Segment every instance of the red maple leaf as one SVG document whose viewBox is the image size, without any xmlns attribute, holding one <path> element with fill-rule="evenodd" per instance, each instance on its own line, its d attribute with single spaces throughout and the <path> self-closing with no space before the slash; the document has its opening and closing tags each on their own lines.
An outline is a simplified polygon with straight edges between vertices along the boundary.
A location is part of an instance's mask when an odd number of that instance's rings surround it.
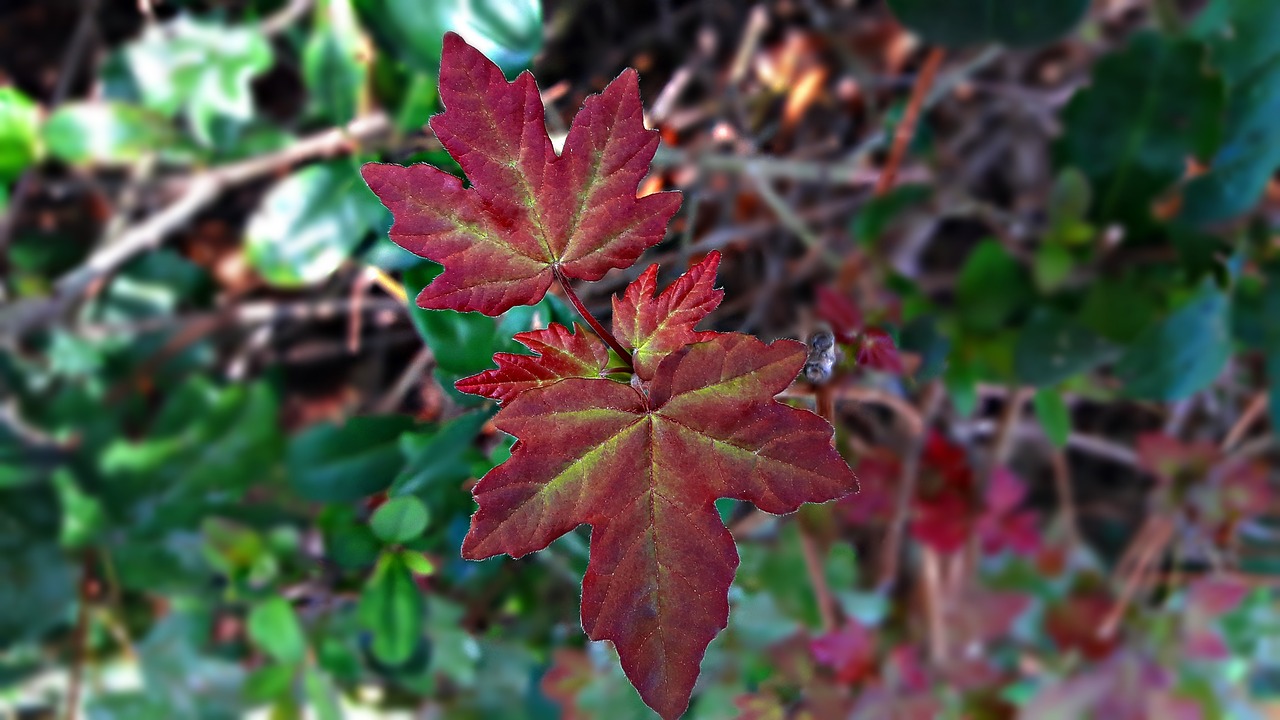
<svg viewBox="0 0 1280 720">
<path fill-rule="evenodd" d="M 627 383 L 604 377 L 566 377 L 533 387 L 519 386 L 494 419 L 495 426 L 517 438 L 510 459 L 481 479 L 473 490 L 479 506 L 462 549 L 466 559 L 481 559 L 503 553 L 518 557 L 534 552 L 583 523 L 592 525 L 591 555 L 583 586 L 582 621 L 589 637 L 615 643 L 624 670 L 647 704 L 669 719 L 685 710 L 708 642 L 728 623 L 727 595 L 738 561 L 735 544 L 713 504 L 721 496 L 751 501 L 767 513 L 790 513 L 806 502 L 825 502 L 857 490 L 853 473 L 830 444 L 832 426 L 813 413 L 777 402 L 773 397 L 793 382 L 807 358 L 805 345 L 787 339 L 768 344 L 745 334 L 697 333 L 698 342 L 653 354 L 652 380 Z M 618 305 L 635 304 L 634 318 L 622 312 L 621 322 L 647 317 L 636 326 L 660 328 L 653 332 L 618 329 L 618 334 L 665 349 L 664 332 L 686 335 L 718 299 L 707 276 L 719 258 L 710 257 L 655 299 L 652 277 L 641 277 Z M 458 387 L 482 386 L 492 397 L 507 393 L 490 375 L 487 385 L 472 377 Z M 530 356 L 524 362 L 535 365 L 543 359 Z"/>
<path fill-rule="evenodd" d="M 483 396 L 506 403 L 527 390 L 545 386 L 571 377 L 584 378 L 600 377 L 608 367 L 609 359 L 608 351 L 596 337 L 575 324 L 575 332 L 553 322 L 548 328 L 515 334 L 514 339 L 538 354 L 533 356 L 510 353 L 495 353 L 494 358 L 499 367 L 458 381 L 455 385 L 462 392 Z"/>
<path fill-rule="evenodd" d="M 632 348 L 633 361 L 636 373 L 644 380 L 650 380 L 660 361 L 670 353 L 688 344 L 713 337 L 715 333 L 694 331 L 695 325 L 720 304 L 724 292 L 713 287 L 721 254 L 713 251 L 654 299 L 658 266 L 652 265 L 631 284 L 621 298 L 615 297 L 613 301 L 613 326 L 618 339 Z"/>
<path fill-rule="evenodd" d="M 832 668 L 836 673 L 838 681 L 847 684 L 854 684 L 874 673 L 877 663 L 875 635 L 870 629 L 855 621 L 851 621 L 839 630 L 829 632 L 812 641 L 811 648 L 815 659 L 820 663 Z"/>
<path fill-rule="evenodd" d="M 905 371 L 901 356 L 892 335 L 883 329 L 875 327 L 865 327 L 863 315 L 855 303 L 845 295 L 825 286 L 821 286 L 816 290 L 817 314 L 831 326 L 832 333 L 840 343 L 850 349 L 859 366 L 882 372 L 901 374 Z"/>
<path fill-rule="evenodd" d="M 572 124 L 561 153 L 556 155 L 544 123 L 544 111 L 534 77 L 526 71 L 510 84 L 495 64 L 452 32 L 444 37 L 438 92 L 446 110 L 431 119 L 432 130 L 472 183 L 468 190 L 457 177 L 426 164 L 403 166 L 373 163 L 363 166 L 363 178 L 396 217 L 389 237 L 409 251 L 445 265 L 444 271 L 417 296 L 420 307 L 499 314 L 517 305 L 535 304 L 543 297 L 557 272 L 567 279 L 598 280 L 610 269 L 631 266 L 644 250 L 660 241 L 680 202 L 678 193 L 655 193 L 639 199 L 635 194 L 660 141 L 657 133 L 644 128 L 636 71 L 626 70 L 599 95 L 589 97 Z"/>
</svg>

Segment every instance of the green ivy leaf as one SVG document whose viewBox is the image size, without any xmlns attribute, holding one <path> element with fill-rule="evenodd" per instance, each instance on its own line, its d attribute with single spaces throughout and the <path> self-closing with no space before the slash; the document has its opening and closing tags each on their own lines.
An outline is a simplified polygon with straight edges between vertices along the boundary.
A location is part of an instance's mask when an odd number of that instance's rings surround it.
<svg viewBox="0 0 1280 720">
<path fill-rule="evenodd" d="M 273 285 L 289 288 L 304 286 L 325 280 L 345 262 L 372 229 L 384 227 L 386 211 L 348 161 L 335 161 L 305 167 L 277 183 L 268 193 L 255 213 L 250 217 L 246 231 L 246 254 L 251 264 Z"/>
<path fill-rule="evenodd" d="M 410 571 L 396 554 L 386 554 L 362 591 L 358 607 L 361 624 L 372 633 L 371 649 L 375 658 L 385 664 L 392 666 L 400 665 L 410 660 L 419 644 L 423 632 L 425 608 L 422 596 L 415 585 Z"/>
<path fill-rule="evenodd" d="M 414 426 L 413 420 L 405 416 L 352 417 L 342 426 L 325 423 L 314 426 L 294 436 L 289 443 L 286 462 L 291 484 L 304 498 L 321 502 L 346 502 L 363 498 L 386 489 L 403 467 L 404 462 L 397 444 L 398 438 Z"/>
<path fill-rule="evenodd" d="M 1246 211 L 1257 202 L 1273 172 L 1280 166 L 1280 123 L 1275 122 L 1280 113 L 1280 5 L 1270 0 L 1228 0 L 1228 21 L 1213 31 L 1208 38 L 1215 66 L 1221 70 L 1228 84 L 1229 96 L 1226 118 L 1225 144 L 1214 159 L 1210 171 L 1191 180 L 1185 191 L 1181 218 L 1192 223 L 1205 224 L 1227 220 Z"/>
<path fill-rule="evenodd" d="M 1025 307 L 1033 293 L 1031 282 L 1025 269 L 996 240 L 985 240 L 974 249 L 967 259 L 958 279 L 957 292 L 960 319 L 965 326 L 978 332 L 994 332 L 1004 327 L 1014 314 Z"/>
<path fill-rule="evenodd" d="M 14 180 L 30 165 L 39 157 L 39 109 L 35 102 L 14 87 L 2 87 L 0 91 L 0 185 Z"/>
<path fill-rule="evenodd" d="M 157 155 L 166 160 L 177 162 L 192 160 L 194 153 L 180 139 L 171 122 L 162 115 L 142 107 L 121 103 L 71 103 L 61 107 L 50 116 L 42 129 L 43 141 L 50 155 L 73 165 L 129 165 L 149 155 Z"/>
<path fill-rule="evenodd" d="M 402 495 L 390 499 L 377 508 L 372 517 L 370 523 L 373 532 L 383 541 L 390 544 L 404 543 L 419 537 L 426 529 L 429 519 L 428 509 L 421 500 L 411 495 Z"/>
<path fill-rule="evenodd" d="M 987 0 L 977 3 L 967 0 L 889 0 L 889 7 L 904 25 L 923 36 L 928 42 L 955 47 L 992 42 L 1018 47 L 1025 47 L 1045 44 L 1065 34 L 1078 24 L 1090 4 L 1088 0 Z"/>
<path fill-rule="evenodd" d="M 357 8 L 376 41 L 403 62 L 416 69 L 434 74 L 439 68 L 444 33 L 455 31 L 498 65 L 509 77 L 528 67 L 542 46 L 542 10 L 540 0 L 434 0 L 430 4 L 414 0 L 356 0 Z"/>
<path fill-rule="evenodd" d="M 1014 349 L 1014 373 L 1019 382 L 1038 387 L 1053 385 L 1115 359 L 1121 350 L 1117 347 L 1063 314 L 1049 310 L 1041 310 L 1035 313 L 1018 335 Z"/>
<path fill-rule="evenodd" d="M 251 611 L 247 620 L 247 630 L 250 638 L 264 651 L 280 663 L 294 665 L 302 661 L 305 655 L 307 646 L 306 637 L 292 604 L 282 597 L 273 597 L 255 606 Z"/>
<path fill-rule="evenodd" d="M 303 76 L 308 88 L 314 112 L 337 125 L 344 125 L 355 117 L 360 93 L 368 71 L 359 58 L 360 31 L 350 0 L 326 0 L 316 5 L 315 26 L 303 52 Z"/>
<path fill-rule="evenodd" d="M 253 78 L 267 70 L 274 63 L 271 45 L 255 26 L 235 27 L 181 16 L 167 23 L 148 25 L 141 38 L 125 49 L 125 57 L 146 107 L 171 117 L 184 112 L 197 140 L 206 147 L 213 144 L 214 122 L 222 117 L 245 122 L 252 118 L 254 109 L 250 83 Z"/>
<path fill-rule="evenodd" d="M 1232 349 L 1228 324 L 1228 301 L 1224 294 L 1211 287 L 1203 291 L 1193 300 L 1163 320 L 1147 328 L 1128 349 L 1115 368 L 1116 375 L 1123 381 L 1127 395 L 1139 398 L 1171 402 L 1184 399 L 1207 386 L 1218 376 L 1228 359 Z"/>
<path fill-rule="evenodd" d="M 1173 39 L 1146 32 L 1134 36 L 1122 51 L 1103 57 L 1094 67 L 1091 86 L 1075 95 L 1062 114 L 1065 128 L 1061 149 L 1065 160 L 1084 172 L 1095 188 L 1095 213 L 1104 221 L 1117 220 L 1149 226 L 1151 201 L 1168 189 L 1182 176 L 1188 156 L 1209 158 L 1221 140 L 1225 94 L 1223 80 L 1208 69 L 1205 46 L 1197 41 Z"/>
</svg>

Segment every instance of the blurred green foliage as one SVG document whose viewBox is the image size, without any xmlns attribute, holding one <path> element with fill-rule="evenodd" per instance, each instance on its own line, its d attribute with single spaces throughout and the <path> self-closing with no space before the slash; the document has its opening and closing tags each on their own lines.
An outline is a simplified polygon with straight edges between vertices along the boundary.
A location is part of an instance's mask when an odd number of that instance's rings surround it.
<svg viewBox="0 0 1280 720">
<path fill-rule="evenodd" d="M 229 230 L 250 281 L 236 280 L 235 263 L 197 260 L 206 248 L 153 249 L 98 277 L 88 293 L 21 338 L 3 335 L 11 317 L 52 299 L 109 231 L 72 222 L 99 211 L 77 206 L 39 233 L 19 223 L 7 244 L 0 326 L 0 713 L 41 701 L 87 664 L 82 701 L 87 718 L 235 718 L 266 708 L 275 718 L 356 716 L 357 708 L 431 711 L 450 718 L 650 718 L 606 645 L 583 646 L 577 608 L 589 538 L 581 529 L 529 558 L 463 562 L 457 552 L 473 508 L 468 485 L 509 456 L 511 440 L 489 426 L 493 405 L 453 390 L 454 380 L 490 368 L 494 352 L 522 352 L 514 333 L 575 318 L 555 296 L 499 317 L 407 308 L 448 413 L 400 414 L 404 404 L 297 408 L 308 381 L 336 394 L 348 377 L 299 378 L 281 364 L 241 362 L 244 346 L 274 348 L 287 305 L 301 297 L 340 305 L 347 271 L 396 273 L 409 300 L 441 271 L 388 242 L 389 215 L 358 176 L 362 161 L 427 162 L 461 171 L 419 132 L 438 107 L 436 80 L 442 32 L 457 30 L 514 77 L 543 51 L 543 8 L 537 0 L 320 0 L 288 27 L 267 32 L 260 20 L 279 3 L 235 3 L 242 15 L 184 2 L 102 55 L 90 95 L 45 105 L 14 87 L 0 88 L 0 209 L 28 175 L 69 176 L 87 185 L 156 181 L 156 206 L 122 200 L 124 218 L 165 212 L 172 182 L 284 154 L 317 134 L 337 133 L 336 157 L 292 159 L 200 220 L 238 213 Z M 897 273 L 887 283 L 898 309 L 875 308 L 918 364 L 897 390 L 940 382 L 957 417 L 978 412 L 984 387 L 1031 387 L 1034 416 L 1055 448 L 1071 447 L 1076 401 L 1178 402 L 1226 382 L 1271 380 L 1271 428 L 1280 423 L 1280 266 L 1268 219 L 1254 211 L 1280 161 L 1280 6 L 1269 0 L 1215 0 L 1181 32 L 1142 30 L 1092 65 L 1090 81 L 1061 111 L 1052 185 L 1034 247 L 1021 253 L 1003 238 L 983 238 L 963 250 L 953 294 L 940 295 Z M 1026 596 L 1018 612 L 955 619 L 957 628 L 1001 626 L 977 645 L 1000 681 L 970 693 L 960 681 L 912 686 L 921 640 L 920 608 L 863 572 L 868 528 L 882 536 L 894 503 L 878 519 L 847 521 L 841 505 L 743 530 L 729 628 L 710 646 L 690 718 L 797 717 L 833 697 L 860 697 L 874 718 L 878 695 L 937 701 L 938 717 L 1004 717 L 984 709 L 1006 703 L 1034 717 L 1087 715 L 1130 689 L 1116 678 L 1161 676 L 1138 690 L 1190 701 L 1207 717 L 1255 718 L 1241 691 L 1280 697 L 1275 605 L 1266 590 L 1247 590 L 1235 605 L 1199 612 L 1193 588 L 1176 586 L 1128 619 L 1122 647 L 1092 662 L 1093 641 L 1054 624 L 1059 613 L 1085 619 L 1107 570 L 1096 556 L 1046 531 L 1044 556 L 981 551 L 972 572 L 983 588 Z M 1072 31 L 1088 2 L 940 3 L 891 0 L 889 7 L 929 43 L 1035 45 Z M 824 636 L 814 576 L 824 578 L 847 625 L 867 628 L 876 671 L 849 681 L 811 652 L 809 640 Z M 914 215 L 946 211 L 936 187 L 911 184 L 859 207 L 848 234 L 869 255 Z M 1190 506 L 1178 517 L 1192 545 L 1228 538 L 1244 572 L 1275 575 L 1276 523 L 1267 517 L 1206 530 Z M 272 304 L 270 320 L 227 315 L 227 295 Z M 273 75 L 293 73 L 302 97 L 263 104 Z M 239 322 L 268 330 L 228 350 L 226 327 Z M 376 117 L 393 137 L 384 143 L 347 131 Z M 861 503 L 875 500 L 875 466 L 850 452 L 865 480 Z M 739 502 L 720 505 L 730 524 L 754 517 Z M 1183 658 L 1210 635 L 1220 656 Z M 997 605 L 978 599 L 957 604 L 980 613 Z M 807 538 L 816 536 L 822 555 L 813 568 Z M 1205 173 L 1188 177 L 1187 160 L 1204 163 Z"/>
</svg>

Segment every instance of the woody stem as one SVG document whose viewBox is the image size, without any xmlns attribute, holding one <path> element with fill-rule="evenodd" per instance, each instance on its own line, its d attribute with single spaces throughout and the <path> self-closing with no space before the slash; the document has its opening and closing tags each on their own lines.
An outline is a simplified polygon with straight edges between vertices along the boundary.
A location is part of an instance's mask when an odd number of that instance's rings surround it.
<svg viewBox="0 0 1280 720">
<path fill-rule="evenodd" d="M 554 274 L 569 301 L 594 332 L 612 349 L 621 357 L 626 364 L 628 370 L 634 372 L 633 358 L 631 352 L 591 314 L 574 290 L 568 280 L 562 273 L 558 267 L 553 267 Z"/>
</svg>

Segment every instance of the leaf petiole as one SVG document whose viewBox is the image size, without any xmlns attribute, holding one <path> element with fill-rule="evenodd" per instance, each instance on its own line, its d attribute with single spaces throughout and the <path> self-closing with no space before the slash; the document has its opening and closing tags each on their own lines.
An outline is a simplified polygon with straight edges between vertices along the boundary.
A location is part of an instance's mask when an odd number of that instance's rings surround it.
<svg viewBox="0 0 1280 720">
<path fill-rule="evenodd" d="M 593 316 L 580 299 L 558 266 L 553 266 L 553 273 L 569 301 L 594 332 L 624 361 L 628 372 L 634 372 L 633 358 L 631 352 Z"/>
</svg>

